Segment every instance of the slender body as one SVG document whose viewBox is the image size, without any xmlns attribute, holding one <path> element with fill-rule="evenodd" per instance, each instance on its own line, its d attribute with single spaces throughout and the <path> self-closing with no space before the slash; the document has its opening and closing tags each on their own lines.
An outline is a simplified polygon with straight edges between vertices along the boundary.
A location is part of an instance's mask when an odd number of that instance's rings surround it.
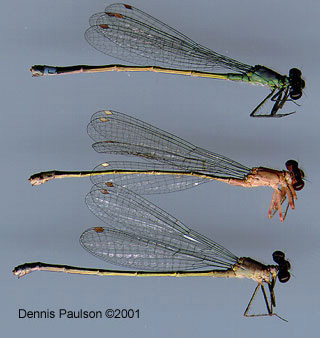
<svg viewBox="0 0 320 338">
<path fill-rule="evenodd" d="M 27 263 L 16 267 L 13 272 L 16 276 L 21 277 L 33 271 L 49 271 L 91 275 L 108 276 L 171 277 L 209 277 L 242 278 L 252 279 L 258 284 L 245 312 L 245 316 L 256 316 L 249 314 L 249 308 L 257 291 L 261 286 L 267 308 L 267 316 L 277 315 L 272 310 L 276 305 L 275 301 L 274 290 L 276 278 L 283 283 L 287 282 L 290 278 L 290 266 L 282 252 L 276 251 L 273 255 L 276 265 L 265 265 L 247 257 L 238 258 L 224 247 L 191 229 L 167 213 L 128 189 L 114 185 L 97 184 L 93 187 L 85 199 L 90 210 L 98 217 L 108 225 L 108 227 L 97 227 L 86 230 L 80 237 L 80 244 L 93 255 L 108 262 L 136 269 L 143 268 L 144 270 L 123 271 L 119 270 L 107 270 L 48 264 L 39 262 L 35 263 Z M 270 305 L 264 288 L 264 284 L 268 285 L 270 293 Z"/>
<path fill-rule="evenodd" d="M 278 113 L 287 101 L 294 101 L 299 99 L 302 95 L 305 84 L 300 70 L 293 68 L 289 71 L 289 76 L 282 75 L 264 66 L 259 65 L 251 66 L 215 52 L 195 42 L 178 31 L 136 8 L 125 4 L 112 4 L 106 8 L 104 12 L 93 14 L 89 20 L 90 27 L 85 34 L 85 39 L 95 48 L 104 53 L 123 60 L 144 66 L 109 65 L 97 66 L 82 65 L 63 67 L 58 67 L 42 65 L 36 65 L 31 68 L 33 76 L 102 72 L 113 71 L 146 71 L 236 81 L 265 86 L 271 90 L 270 94 L 253 110 L 250 116 L 255 117 L 283 117 L 293 113 Z M 266 114 L 260 112 L 260 108 L 269 100 L 274 102 L 271 112 Z M 219 70 L 228 70 L 225 74 Z"/>
<path fill-rule="evenodd" d="M 90 176 L 93 183 L 106 182 L 113 182 L 126 187 L 140 194 L 146 194 L 163 193 L 187 189 L 213 180 L 248 188 L 255 187 L 271 187 L 274 192 L 268 215 L 269 219 L 275 212 L 279 211 L 280 221 L 284 220 L 288 208 L 282 214 L 281 205 L 287 197 L 291 208 L 295 208 L 294 200 L 297 199 L 296 191 L 301 190 L 304 185 L 303 179 L 304 173 L 300 170 L 296 161 L 291 160 L 286 163 L 287 171 L 280 171 L 273 169 L 261 167 L 250 168 L 219 154 L 214 153 L 196 146 L 180 138 L 144 122 L 119 112 L 104 110 L 94 114 L 88 127 L 88 134 L 95 142 L 92 147 L 98 152 L 103 153 L 136 156 L 149 161 L 147 162 L 132 162 L 128 161 L 103 163 L 91 171 L 68 172 L 64 171 L 50 171 L 38 173 L 31 176 L 29 180 L 32 185 L 39 185 L 53 179 L 71 177 L 85 177 Z"/>
</svg>

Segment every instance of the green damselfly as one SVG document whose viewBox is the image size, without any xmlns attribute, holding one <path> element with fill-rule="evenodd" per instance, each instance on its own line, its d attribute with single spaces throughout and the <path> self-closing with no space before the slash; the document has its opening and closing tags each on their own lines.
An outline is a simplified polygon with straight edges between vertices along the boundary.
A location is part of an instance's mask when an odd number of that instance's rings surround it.
<svg viewBox="0 0 320 338">
<path fill-rule="evenodd" d="M 287 101 L 295 101 L 301 98 L 305 84 L 300 70 L 296 68 L 290 69 L 288 76 L 280 74 L 264 66 L 259 65 L 253 66 L 243 63 L 213 51 L 195 42 L 180 32 L 132 6 L 124 4 L 111 4 L 103 12 L 92 15 L 89 21 L 91 27 L 85 32 L 85 37 L 92 46 L 103 53 L 128 62 L 139 64 L 144 66 L 109 65 L 97 66 L 82 65 L 63 67 L 58 67 L 42 65 L 35 65 L 31 69 L 34 76 L 79 73 L 88 73 L 112 71 L 147 71 L 228 80 L 260 85 L 268 87 L 271 91 L 253 111 L 250 116 L 255 117 L 283 117 L 293 113 L 278 113 Z M 262 106 L 269 100 L 274 102 L 270 113 L 261 113 Z M 234 71 L 234 73 L 215 73 L 218 69 Z"/>
</svg>

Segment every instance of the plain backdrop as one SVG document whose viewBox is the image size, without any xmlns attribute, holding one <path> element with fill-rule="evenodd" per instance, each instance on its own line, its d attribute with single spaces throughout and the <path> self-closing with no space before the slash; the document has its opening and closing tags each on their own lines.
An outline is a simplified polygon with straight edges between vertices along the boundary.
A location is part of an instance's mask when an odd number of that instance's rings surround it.
<svg viewBox="0 0 320 338">
<path fill-rule="evenodd" d="M 1 113 L 0 117 L 1 185 L 1 329 L 3 336 L 46 337 L 68 336 L 149 337 L 270 337 L 318 337 L 319 312 L 319 186 L 319 66 L 319 1 L 300 1 L 214 0 L 184 1 L 172 0 L 131 1 L 131 4 L 167 23 L 203 45 L 248 64 L 262 64 L 286 75 L 291 67 L 301 68 L 307 84 L 299 107 L 287 105 L 286 111 L 297 110 L 295 115 L 281 119 L 251 119 L 249 114 L 268 92 L 267 88 L 214 80 L 145 73 L 114 73 L 33 78 L 28 68 L 35 64 L 61 65 L 122 63 L 93 49 L 83 38 L 91 14 L 102 11 L 110 3 L 99 0 L 84 1 L 70 0 L 32 0 L 9 2 L 1 9 Z M 79 245 L 78 238 L 87 227 L 104 225 L 85 207 L 84 198 L 91 187 L 89 179 L 58 180 L 33 188 L 26 179 L 35 172 L 54 169 L 69 170 L 89 170 L 101 162 L 116 158 L 95 153 L 85 130 L 92 113 L 102 109 L 111 109 L 129 114 L 175 134 L 195 144 L 231 158 L 251 167 L 264 166 L 283 170 L 288 159 L 297 159 L 306 174 L 305 188 L 299 193 L 295 211 L 291 209 L 283 225 L 277 217 L 268 221 L 267 214 L 272 193 L 271 189 L 245 189 L 212 182 L 197 188 L 177 193 L 148 197 L 155 203 L 188 225 L 225 246 L 238 256 L 249 256 L 270 265 L 273 251 L 283 249 L 292 265 L 292 277 L 288 284 L 276 285 L 277 313 L 287 319 L 288 323 L 272 318 L 245 319 L 242 315 L 256 284 L 248 280 L 218 280 L 207 278 L 107 278 L 38 272 L 18 280 L 11 272 L 15 265 L 33 261 L 118 269 L 87 254 Z M 140 319 L 18 319 L 19 309 L 56 311 L 61 308 L 72 310 L 102 310 L 110 308 L 127 308 L 140 309 Z M 263 304 L 257 301 L 254 311 L 260 312 Z"/>
</svg>

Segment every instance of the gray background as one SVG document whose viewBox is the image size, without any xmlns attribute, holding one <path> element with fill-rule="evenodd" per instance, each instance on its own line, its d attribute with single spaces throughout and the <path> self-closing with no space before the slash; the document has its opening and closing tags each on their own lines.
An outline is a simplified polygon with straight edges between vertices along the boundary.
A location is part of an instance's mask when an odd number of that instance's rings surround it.
<svg viewBox="0 0 320 338">
<path fill-rule="evenodd" d="M 83 36 L 91 14 L 102 11 L 110 3 L 103 1 L 32 0 L 11 2 L 1 10 L 1 134 L 1 232 L 1 331 L 11 336 L 42 337 L 71 336 L 84 337 L 90 335 L 148 337 L 225 337 L 267 337 L 271 335 L 286 337 L 318 337 L 319 303 L 319 223 L 318 219 L 319 163 L 319 67 L 319 1 L 238 0 L 228 1 L 131 1 L 133 5 L 169 24 L 205 46 L 249 64 L 263 64 L 285 74 L 293 67 L 301 68 L 307 84 L 296 115 L 282 119 L 249 119 L 249 112 L 268 92 L 267 88 L 210 80 L 144 73 L 137 74 L 119 73 L 32 78 L 28 68 L 34 64 L 64 65 L 121 63 L 89 47 Z M 100 162 L 111 159 L 93 151 L 85 129 L 91 114 L 100 109 L 112 109 L 126 113 L 169 131 L 198 145 L 227 156 L 249 166 L 266 166 L 282 170 L 286 161 L 292 158 L 298 160 L 307 175 L 306 187 L 299 193 L 295 211 L 290 211 L 285 223 L 281 224 L 277 217 L 269 221 L 267 213 L 272 193 L 270 189 L 244 189 L 211 182 L 196 189 L 167 195 L 152 196 L 151 200 L 188 225 L 227 247 L 238 256 L 250 256 L 268 264 L 272 262 L 271 254 L 275 250 L 283 250 L 291 262 L 293 275 L 289 283 L 276 286 L 277 312 L 290 321 L 285 323 L 275 318 L 245 319 L 242 314 L 256 284 L 248 280 L 153 278 L 104 278 L 48 273 L 34 273 L 19 280 L 10 273 L 13 267 L 21 263 L 35 261 L 109 268 L 113 267 L 87 254 L 77 242 L 81 232 L 90 226 L 103 225 L 85 206 L 84 197 L 91 187 L 89 179 L 73 179 L 57 181 L 33 188 L 26 179 L 34 172 L 53 169 L 78 170 L 90 169 Z M 76 319 L 18 319 L 18 308 L 30 310 L 56 310 L 63 307 L 72 310 L 103 310 L 109 308 L 140 308 L 141 319 L 96 320 Z M 262 310 L 258 301 L 254 310 Z"/>
</svg>

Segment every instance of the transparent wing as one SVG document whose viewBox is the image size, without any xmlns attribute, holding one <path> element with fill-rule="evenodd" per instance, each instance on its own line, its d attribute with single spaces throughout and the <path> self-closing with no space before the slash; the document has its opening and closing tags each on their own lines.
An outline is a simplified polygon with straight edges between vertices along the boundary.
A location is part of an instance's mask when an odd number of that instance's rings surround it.
<svg viewBox="0 0 320 338">
<path fill-rule="evenodd" d="M 195 146 L 192 144 L 182 139 L 149 124 L 122 113 L 108 110 L 95 113 L 92 117 L 88 129 L 89 136 L 96 142 L 93 147 L 97 152 L 104 153 L 127 155 L 138 156 L 145 159 L 162 162 L 175 167 L 181 170 L 190 171 L 206 174 L 216 177 L 231 178 L 237 178 L 242 179 L 247 175 L 251 173 L 251 169 L 237 162 L 220 155 Z"/>
<path fill-rule="evenodd" d="M 198 44 L 186 36 L 174 29 L 149 15 L 134 7 L 123 4 L 112 4 L 105 9 L 105 12 L 94 14 L 89 20 L 90 28 L 85 32 L 85 37 L 89 44 L 101 52 L 126 61 L 138 64 L 148 65 L 154 65 L 211 72 L 215 70 L 223 68 L 243 72 L 248 72 L 252 67 L 230 58 L 226 57 Z"/>
<path fill-rule="evenodd" d="M 139 194 L 149 194 L 168 193 L 188 189 L 210 181 L 209 179 L 202 178 L 195 176 L 177 175 L 182 170 L 178 170 L 177 167 L 173 166 L 156 163 L 121 161 L 111 161 L 100 164 L 92 170 L 95 171 L 116 171 L 115 173 L 106 175 L 99 175 L 91 176 L 91 180 L 93 184 L 111 182 L 122 186 Z M 141 171 L 147 171 L 151 174 L 127 174 L 122 172 L 121 174 L 117 173 L 118 170 Z M 178 173 L 173 175 L 164 174 L 162 175 L 156 175 L 152 174 L 152 171 L 162 172 L 166 172 L 169 170 L 173 173 Z"/>
<path fill-rule="evenodd" d="M 238 258 L 222 246 L 189 228 L 175 218 L 133 192 L 117 185 L 107 187 L 104 183 L 93 186 L 86 198 L 86 202 L 90 210 L 99 218 L 112 227 L 102 230 L 90 229 L 82 234 L 80 241 L 84 248 L 94 255 L 111 263 L 125 266 L 158 271 L 189 270 L 209 267 L 214 267 L 223 269 L 229 268 L 237 262 Z"/>
</svg>

